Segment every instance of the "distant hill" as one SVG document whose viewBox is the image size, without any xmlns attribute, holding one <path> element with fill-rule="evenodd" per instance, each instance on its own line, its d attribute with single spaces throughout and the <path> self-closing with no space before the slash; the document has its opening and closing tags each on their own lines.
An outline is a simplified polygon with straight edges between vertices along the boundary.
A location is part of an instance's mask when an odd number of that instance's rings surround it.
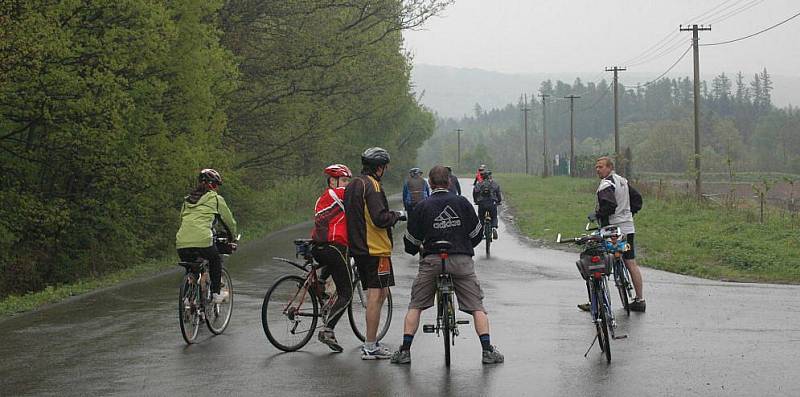
<svg viewBox="0 0 800 397">
<path fill-rule="evenodd" d="M 597 78 L 598 74 L 574 73 L 548 73 L 510 74 L 471 68 L 462 68 L 421 64 L 415 64 L 412 74 L 412 80 L 418 93 L 423 93 L 422 102 L 441 116 L 457 118 L 473 114 L 476 102 L 486 109 L 501 107 L 513 102 L 524 92 L 537 94 L 541 82 L 550 79 L 554 81 L 561 80 L 571 84 L 578 76 L 586 83 L 590 79 Z M 773 101 L 777 106 L 800 105 L 800 76 L 787 76 L 773 75 L 774 86 Z M 653 76 L 647 74 L 638 74 L 634 72 L 625 72 L 623 82 L 645 81 Z M 748 79 L 757 71 L 743 71 Z M 712 80 L 714 75 L 704 75 L 703 79 Z M 732 79 L 737 71 L 726 72 Z M 610 80 L 612 73 L 608 73 L 605 79 Z"/>
</svg>

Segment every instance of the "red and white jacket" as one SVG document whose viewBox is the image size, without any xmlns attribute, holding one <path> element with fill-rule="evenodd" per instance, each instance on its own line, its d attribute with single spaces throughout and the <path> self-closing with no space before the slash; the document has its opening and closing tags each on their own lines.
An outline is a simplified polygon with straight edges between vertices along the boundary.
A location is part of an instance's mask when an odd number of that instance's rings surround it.
<svg viewBox="0 0 800 397">
<path fill-rule="evenodd" d="M 344 211 L 344 205 L 343 201 L 345 193 L 345 187 L 339 187 L 334 189 L 329 188 L 320 196 L 315 205 L 314 228 L 311 236 L 314 242 L 321 243 L 332 243 L 348 247 L 347 224 Z"/>
</svg>

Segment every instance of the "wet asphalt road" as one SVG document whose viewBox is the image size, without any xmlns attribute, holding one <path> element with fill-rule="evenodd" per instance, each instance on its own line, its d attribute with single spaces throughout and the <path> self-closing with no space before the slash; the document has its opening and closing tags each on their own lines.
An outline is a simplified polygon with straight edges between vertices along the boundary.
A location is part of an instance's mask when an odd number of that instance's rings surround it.
<svg viewBox="0 0 800 397">
<path fill-rule="evenodd" d="M 513 233 L 503 221 L 491 260 L 484 257 L 482 244 L 476 249 L 477 271 L 484 290 L 492 328 L 492 340 L 506 356 L 506 363 L 487 367 L 480 363 L 480 345 L 471 325 L 462 327 L 453 352 L 453 366 L 446 370 L 440 338 L 420 331 L 413 344 L 411 366 L 360 360 L 358 343 L 344 317 L 337 328 L 337 337 L 346 350 L 338 355 L 314 339 L 300 352 L 283 353 L 268 344 L 260 324 L 260 308 L 265 291 L 276 277 L 294 270 L 269 258 L 293 255 L 292 239 L 307 236 L 310 224 L 298 225 L 245 245 L 226 262 L 234 281 L 235 305 L 232 322 L 224 335 L 214 337 L 203 327 L 198 345 L 186 346 L 179 333 L 176 310 L 180 273 L 174 272 L 86 295 L 39 311 L 0 321 L 3 342 L 0 346 L 0 395 L 297 395 L 550 395 L 571 396 L 714 395 L 800 395 L 800 286 L 722 283 L 644 269 L 648 312 L 627 317 L 617 308 L 618 334 L 629 334 L 628 339 L 612 341 L 612 363 L 608 366 L 596 345 L 587 358 L 582 357 L 595 333 L 588 315 L 577 310 L 575 304 L 585 300 L 585 289 L 573 263 L 577 254 L 540 248 Z M 401 228 L 397 228 L 395 260 L 394 319 L 385 341 L 394 349 L 401 340 L 403 319 L 417 260 L 401 252 Z M 433 318 L 431 309 L 423 314 L 423 323 Z"/>
</svg>

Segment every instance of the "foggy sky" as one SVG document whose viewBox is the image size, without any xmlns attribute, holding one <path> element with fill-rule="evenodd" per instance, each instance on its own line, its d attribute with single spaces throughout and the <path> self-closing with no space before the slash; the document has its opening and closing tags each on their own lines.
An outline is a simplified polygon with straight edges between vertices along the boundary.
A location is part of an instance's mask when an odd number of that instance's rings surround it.
<svg viewBox="0 0 800 397">
<path fill-rule="evenodd" d="M 690 44 L 691 32 L 681 32 L 665 49 L 675 45 L 675 49 L 652 61 L 634 66 L 629 61 L 678 29 L 680 24 L 705 24 L 748 5 L 753 7 L 712 25 L 711 32 L 700 32 L 700 43 L 711 43 L 733 39 L 759 31 L 800 12 L 800 0 L 617 0 L 609 1 L 587 0 L 457 0 L 441 16 L 429 20 L 421 31 L 405 32 L 406 47 L 413 55 L 415 63 L 475 68 L 512 73 L 554 73 L 573 72 L 589 76 L 609 78 L 610 74 L 603 71 L 604 67 L 613 65 L 628 66 L 631 71 L 652 73 L 653 79 L 672 65 Z M 703 75 L 725 72 L 731 76 L 741 69 L 747 77 L 766 67 L 772 75 L 800 75 L 800 16 L 780 26 L 749 39 L 732 44 L 700 48 L 700 68 Z M 690 76 L 692 72 L 692 55 L 691 50 L 668 76 Z M 715 7 L 709 16 L 691 19 Z M 627 84 L 637 81 L 626 81 L 622 72 L 620 80 Z"/>
</svg>

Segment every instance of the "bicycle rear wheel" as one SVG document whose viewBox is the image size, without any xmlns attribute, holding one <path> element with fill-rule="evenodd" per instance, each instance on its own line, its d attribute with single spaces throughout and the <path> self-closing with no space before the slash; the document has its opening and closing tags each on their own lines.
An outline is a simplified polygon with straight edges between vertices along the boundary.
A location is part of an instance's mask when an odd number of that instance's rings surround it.
<svg viewBox="0 0 800 397">
<path fill-rule="evenodd" d="M 221 278 L 220 292 L 228 291 L 228 298 L 220 304 L 209 302 L 206 306 L 206 323 L 209 330 L 216 335 L 222 334 L 227 327 L 230 321 L 232 313 L 234 293 L 231 279 L 227 270 L 223 266 Z"/>
<path fill-rule="evenodd" d="M 598 323 L 598 338 L 601 345 L 601 348 L 605 355 L 607 363 L 611 363 L 611 351 L 609 333 L 609 320 L 607 314 L 607 309 L 603 295 L 603 290 L 597 287 L 596 292 L 595 299 L 597 299 L 597 307 L 599 320 Z"/>
<path fill-rule="evenodd" d="M 277 280 L 266 293 L 263 301 L 261 317 L 263 329 L 268 340 L 278 349 L 289 352 L 298 350 L 308 343 L 314 333 L 319 315 L 319 311 L 317 297 L 305 287 L 305 279 L 295 275 L 285 275 Z"/>
<path fill-rule="evenodd" d="M 188 273 L 184 276 L 180 289 L 178 303 L 178 311 L 179 323 L 183 339 L 188 344 L 192 344 L 196 339 L 199 331 L 201 318 L 200 319 L 199 300 L 200 296 L 197 283 L 196 284 L 194 274 Z"/>
<path fill-rule="evenodd" d="M 348 317 L 350 324 L 355 336 L 363 343 L 366 339 L 366 321 L 367 295 L 361 285 L 360 280 L 357 276 L 354 280 L 354 290 L 350 305 L 348 307 Z M 377 341 L 383 340 L 388 331 L 391 323 L 393 303 L 390 288 L 387 292 L 387 296 L 381 309 L 381 315 L 377 335 Z"/>
<path fill-rule="evenodd" d="M 453 333 L 455 324 L 455 314 L 453 304 L 453 299 L 452 294 L 447 294 L 444 300 L 444 310 L 443 321 L 444 327 L 443 334 L 444 338 L 443 339 L 445 351 L 445 363 L 447 367 L 450 367 L 451 361 L 451 347 L 454 342 L 452 338 L 454 337 Z"/>
</svg>

